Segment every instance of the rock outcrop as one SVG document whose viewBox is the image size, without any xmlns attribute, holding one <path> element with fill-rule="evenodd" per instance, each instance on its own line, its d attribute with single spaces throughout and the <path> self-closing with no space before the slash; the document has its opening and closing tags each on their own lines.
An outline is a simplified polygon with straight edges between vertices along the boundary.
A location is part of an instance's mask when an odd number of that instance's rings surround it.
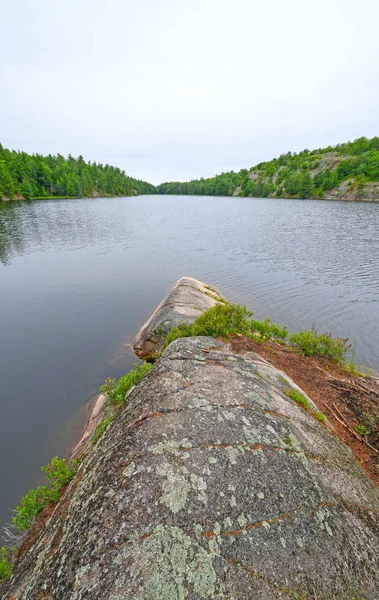
<svg viewBox="0 0 379 600">
<path fill-rule="evenodd" d="M 103 417 L 104 413 L 104 409 L 106 405 L 108 400 L 107 396 L 103 394 L 97 395 L 92 409 L 85 429 L 78 443 L 75 444 L 71 449 L 70 454 L 70 458 L 77 458 L 86 447 L 90 439 L 94 433 L 98 424 L 100 423 Z"/>
<path fill-rule="evenodd" d="M 140 359 L 151 361 L 157 358 L 162 350 L 167 334 L 172 328 L 180 323 L 184 323 L 189 324 L 195 321 L 200 315 L 218 302 L 222 300 L 217 291 L 208 285 L 196 279 L 189 277 L 181 277 L 177 282 L 169 294 L 160 304 L 149 319 L 140 330 L 133 343 L 133 347 L 136 354 Z"/>
<path fill-rule="evenodd" d="M 154 367 L 129 394 L 127 403 L 88 454 L 51 517 L 31 545 L 20 558 L 10 579 L 0 589 L 4 600 L 187 600 L 216 599 L 233 600 L 316 599 L 373 600 L 379 597 L 377 562 L 379 551 L 379 493 L 374 484 L 356 464 L 348 448 L 333 435 L 332 431 L 288 398 L 284 390 L 298 387 L 287 377 L 255 353 L 234 353 L 229 346 L 210 337 L 182 338 L 170 344 Z"/>
</svg>

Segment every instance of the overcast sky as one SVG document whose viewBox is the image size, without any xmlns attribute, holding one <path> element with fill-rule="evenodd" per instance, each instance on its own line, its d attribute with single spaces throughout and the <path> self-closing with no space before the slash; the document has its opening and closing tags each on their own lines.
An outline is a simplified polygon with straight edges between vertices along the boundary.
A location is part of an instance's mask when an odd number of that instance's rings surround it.
<svg viewBox="0 0 379 600">
<path fill-rule="evenodd" d="M 119 166 L 132 176 L 151 181 L 184 180 L 247 167 L 290 150 L 316 147 L 379 134 L 379 0 L 264 0 L 64 0 L 14 0 L 2 3 L 0 27 L 0 141 L 4 146 L 29 152 L 69 154 Z"/>
</svg>

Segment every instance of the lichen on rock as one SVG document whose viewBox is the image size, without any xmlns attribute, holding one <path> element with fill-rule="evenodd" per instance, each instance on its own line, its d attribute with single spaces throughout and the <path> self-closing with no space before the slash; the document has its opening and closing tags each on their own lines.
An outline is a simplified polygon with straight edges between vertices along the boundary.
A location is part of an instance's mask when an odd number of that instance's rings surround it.
<svg viewBox="0 0 379 600">
<path fill-rule="evenodd" d="M 290 399 L 283 391 L 295 384 L 254 352 L 234 353 L 229 344 L 208 337 L 177 339 L 165 350 L 160 360 L 134 389 L 102 438 L 91 447 L 56 509 L 28 549 L 19 558 L 11 578 L 0 586 L 2 599 L 31 600 L 42 598 L 53 600 L 191 600 L 212 599 L 237 600 L 295 598 L 375 600 L 379 595 L 376 560 L 379 553 L 379 496 L 377 488 L 356 463 L 349 449 L 336 438 L 331 430 Z"/>
</svg>

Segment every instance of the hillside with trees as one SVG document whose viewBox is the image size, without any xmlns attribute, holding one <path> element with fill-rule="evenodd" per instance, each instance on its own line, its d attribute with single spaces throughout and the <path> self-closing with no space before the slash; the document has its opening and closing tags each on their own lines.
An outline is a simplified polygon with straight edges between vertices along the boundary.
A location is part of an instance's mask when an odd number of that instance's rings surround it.
<svg viewBox="0 0 379 600">
<path fill-rule="evenodd" d="M 363 137 L 354 141 L 325 148 L 284 154 L 270 161 L 260 163 L 249 169 L 243 169 L 238 172 L 231 171 L 205 179 L 193 180 L 189 182 L 173 182 L 163 183 L 156 187 L 156 194 L 177 194 L 231 196 L 299 198 L 316 198 L 350 200 L 366 200 L 379 201 L 379 137 L 368 139 Z"/>
<path fill-rule="evenodd" d="M 74 159 L 70 154 L 67 159 L 60 155 L 54 156 L 50 155 L 44 156 L 37 154 L 30 155 L 24 152 L 5 149 L 0 143 L 0 199 L 23 199 L 57 197 L 88 197 L 111 196 L 128 196 L 154 193 L 154 185 L 134 179 L 126 175 L 125 172 L 116 167 L 85 161 L 82 156 Z"/>
</svg>

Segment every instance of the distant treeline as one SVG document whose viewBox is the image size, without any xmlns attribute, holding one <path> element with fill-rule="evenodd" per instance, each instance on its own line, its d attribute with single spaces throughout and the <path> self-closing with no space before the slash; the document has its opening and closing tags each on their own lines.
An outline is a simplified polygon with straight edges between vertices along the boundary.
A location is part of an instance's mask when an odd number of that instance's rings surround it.
<svg viewBox="0 0 379 600">
<path fill-rule="evenodd" d="M 298 153 L 288 153 L 270 161 L 260 163 L 250 169 L 243 169 L 238 172 L 230 171 L 210 178 L 194 180 L 187 182 L 167 182 L 156 186 L 156 194 L 179 194 L 229 196 L 233 195 L 260 197 L 297 197 L 301 198 L 324 197 L 328 191 L 338 187 L 345 180 L 350 180 L 346 185 L 346 189 L 363 189 L 368 183 L 379 181 L 379 137 L 368 139 L 363 137 L 354 141 L 311 151 L 306 149 Z"/>
<path fill-rule="evenodd" d="M 37 154 L 30 155 L 26 153 L 5 149 L 0 143 L 0 199 L 25 198 L 23 199 L 54 197 L 86 197 L 106 195 L 115 196 L 129 196 L 139 194 L 151 194 L 155 191 L 154 185 L 128 177 L 125 172 L 116 167 L 85 161 L 82 156 L 75 158 L 70 155 L 66 158 L 60 155 L 54 156 L 50 155 L 44 156 Z"/>
</svg>

